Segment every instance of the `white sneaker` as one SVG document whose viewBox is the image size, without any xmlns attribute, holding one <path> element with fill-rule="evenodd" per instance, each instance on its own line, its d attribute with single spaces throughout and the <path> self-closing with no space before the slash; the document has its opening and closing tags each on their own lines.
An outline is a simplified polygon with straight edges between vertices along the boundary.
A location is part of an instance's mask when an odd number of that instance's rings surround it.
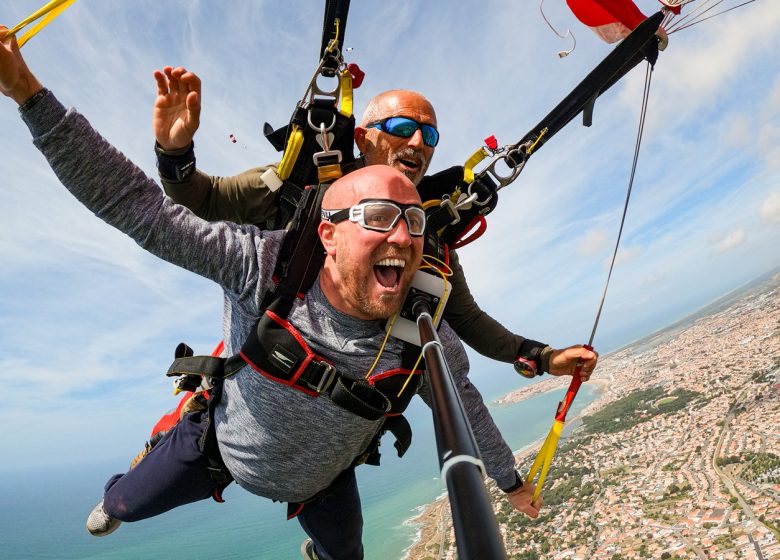
<svg viewBox="0 0 780 560">
<path fill-rule="evenodd" d="M 110 517 L 103 508 L 103 500 L 101 500 L 93 509 L 89 515 L 86 524 L 86 528 L 91 535 L 98 537 L 102 537 L 110 534 L 116 530 L 121 524 L 120 520 Z"/>
</svg>

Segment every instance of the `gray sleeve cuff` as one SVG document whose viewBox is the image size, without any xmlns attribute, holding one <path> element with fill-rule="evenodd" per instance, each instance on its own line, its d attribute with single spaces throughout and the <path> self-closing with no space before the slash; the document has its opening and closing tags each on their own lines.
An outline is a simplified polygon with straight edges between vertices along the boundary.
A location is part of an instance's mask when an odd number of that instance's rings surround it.
<svg viewBox="0 0 780 560">
<path fill-rule="evenodd" d="M 514 488 L 512 487 L 516 485 L 518 479 L 518 475 L 513 465 L 512 470 L 498 478 L 494 479 L 497 485 L 502 491 L 508 492 L 504 489 Z"/>
<path fill-rule="evenodd" d="M 36 99 L 38 93 L 19 107 L 19 111 L 22 118 L 34 138 L 42 136 L 53 129 L 65 116 L 66 112 L 66 108 L 60 103 L 51 91 L 44 89 L 42 95 Z"/>
</svg>

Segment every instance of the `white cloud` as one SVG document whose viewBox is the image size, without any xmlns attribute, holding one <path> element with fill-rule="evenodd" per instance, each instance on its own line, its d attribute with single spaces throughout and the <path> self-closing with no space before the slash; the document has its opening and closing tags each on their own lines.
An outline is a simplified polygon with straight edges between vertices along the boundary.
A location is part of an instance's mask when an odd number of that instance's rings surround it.
<svg viewBox="0 0 780 560">
<path fill-rule="evenodd" d="M 775 168 L 780 167 L 780 121 L 778 124 L 768 123 L 761 126 L 758 135 L 758 142 L 762 155 L 768 166 Z"/>
<path fill-rule="evenodd" d="M 725 237 L 714 244 L 717 251 L 720 252 L 726 252 L 744 243 L 746 239 L 746 234 L 743 228 L 740 228 L 728 233 Z"/>
<path fill-rule="evenodd" d="M 660 271 L 654 270 L 642 279 L 640 285 L 644 288 L 652 287 L 660 285 L 666 280 L 666 275 Z"/>
<path fill-rule="evenodd" d="M 615 261 L 616 265 L 623 264 L 630 262 L 640 257 L 642 253 L 642 248 L 637 246 L 631 246 L 633 247 L 619 248 Z M 607 260 L 607 267 L 609 263 Z"/>
<path fill-rule="evenodd" d="M 761 220 L 769 224 L 780 225 L 780 192 L 771 192 L 761 206 L 759 212 Z"/>
<path fill-rule="evenodd" d="M 750 115 L 743 113 L 735 113 L 727 124 L 724 134 L 724 141 L 729 145 L 739 149 L 750 146 L 748 145 L 754 141 L 755 124 Z"/>
<path fill-rule="evenodd" d="M 606 231 L 602 230 L 589 230 L 580 241 L 578 247 L 580 254 L 584 256 L 591 256 L 599 253 L 605 250 L 608 245 L 608 236 Z"/>
</svg>

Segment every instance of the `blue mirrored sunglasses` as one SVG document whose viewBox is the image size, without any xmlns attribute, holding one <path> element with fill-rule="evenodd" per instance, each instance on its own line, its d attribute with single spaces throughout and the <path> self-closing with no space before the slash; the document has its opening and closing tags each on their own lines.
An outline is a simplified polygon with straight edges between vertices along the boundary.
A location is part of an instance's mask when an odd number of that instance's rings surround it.
<svg viewBox="0 0 780 560">
<path fill-rule="evenodd" d="M 434 126 L 427 124 L 420 123 L 408 117 L 397 116 L 388 118 L 368 124 L 365 128 L 376 128 L 391 135 L 403 138 L 410 138 L 419 129 L 421 132 L 424 144 L 430 147 L 434 147 L 438 144 L 439 138 L 439 132 Z"/>
</svg>

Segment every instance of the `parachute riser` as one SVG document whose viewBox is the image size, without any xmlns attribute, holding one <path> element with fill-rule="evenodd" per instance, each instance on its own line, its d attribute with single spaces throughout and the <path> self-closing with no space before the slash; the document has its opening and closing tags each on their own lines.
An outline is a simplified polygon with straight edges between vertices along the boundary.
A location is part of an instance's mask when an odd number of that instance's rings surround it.
<svg viewBox="0 0 780 560">
<path fill-rule="evenodd" d="M 665 8 L 644 21 L 575 87 L 540 123 L 516 143 L 492 149 L 488 147 L 482 148 L 493 158 L 484 169 L 474 175 L 474 180 L 467 185 L 466 192 L 470 195 L 480 192 L 474 185 L 488 182 L 495 185 L 494 193 L 507 186 L 516 180 L 530 157 L 551 138 L 579 114 L 583 113 L 584 125 L 589 126 L 592 119 L 592 113 L 595 100 L 643 60 L 648 60 L 652 66 L 657 59 L 658 49 L 655 34 L 666 15 Z M 488 203 L 493 193 L 489 193 L 486 198 L 478 197 L 472 202 L 477 205 L 484 205 Z"/>
</svg>

